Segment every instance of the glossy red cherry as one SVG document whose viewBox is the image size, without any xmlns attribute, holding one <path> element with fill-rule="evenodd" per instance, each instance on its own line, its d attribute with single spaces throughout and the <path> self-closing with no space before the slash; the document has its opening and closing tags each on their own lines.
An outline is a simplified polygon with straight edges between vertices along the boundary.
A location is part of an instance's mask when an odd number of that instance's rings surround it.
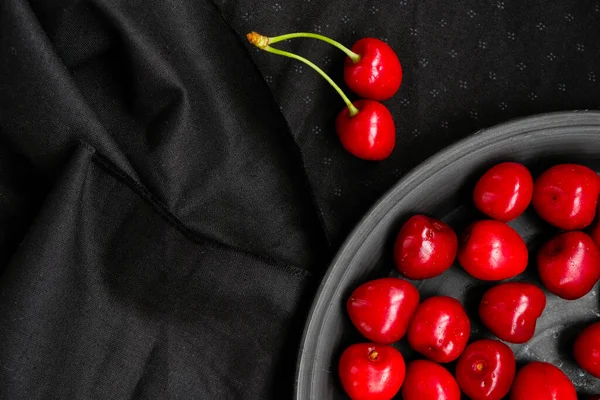
<svg viewBox="0 0 600 400">
<path fill-rule="evenodd" d="M 484 325 L 497 337 L 507 342 L 520 344 L 528 341 L 534 336 L 537 320 L 542 314 L 546 305 L 546 297 L 543 291 L 536 286 L 528 283 L 511 282 L 498 285 L 486 291 L 479 306 L 479 315 Z"/>
<path fill-rule="evenodd" d="M 551 364 L 543 362 L 532 362 L 520 369 L 515 378 L 511 391 L 510 400 L 577 400 L 577 396 L 576 391 L 572 383 L 566 375 L 558 368 Z"/>
<path fill-rule="evenodd" d="M 557 227 L 566 230 L 577 230 L 585 228 L 592 223 L 596 212 L 598 197 L 600 190 L 600 181 L 594 171 L 584 166 L 575 164 L 563 164 L 552 167 L 545 172 L 535 181 L 533 197 L 533 206 L 542 219 Z"/>
<path fill-rule="evenodd" d="M 506 162 L 495 165 L 491 168 L 480 178 L 475 187 L 473 194 L 473 199 L 476 206 L 481 212 L 496 220 L 507 222 L 520 216 L 527 208 L 531 201 L 533 193 L 533 179 L 530 172 L 524 165 L 513 162 Z"/>
<path fill-rule="evenodd" d="M 402 396 L 403 400 L 460 400 L 461 395 L 459 387 L 452 374 L 439 364 L 426 360 L 418 360 L 410 362 L 407 368 L 405 381 L 402 390 Z"/>
<path fill-rule="evenodd" d="M 343 388 L 352 400 L 390 400 L 397 394 L 401 387 L 405 377 L 405 365 L 404 360 L 400 352 L 391 346 L 371 343 L 360 343 L 349 346 L 343 353 L 340 359 L 338 371 Z"/>
<path fill-rule="evenodd" d="M 411 347 L 415 350 L 431 360 L 441 363 L 446 363 L 456 360 L 460 355 L 467 344 L 470 334 L 470 321 L 463 307 L 456 299 L 445 296 L 434 296 L 423 301 L 417 309 L 409 326 L 407 338 Z"/>
<path fill-rule="evenodd" d="M 396 134 L 394 122 L 391 114 L 387 108 L 382 104 L 378 102 L 369 100 L 360 100 L 353 103 L 359 111 L 356 115 L 351 116 L 348 108 L 344 108 L 338 115 L 336 119 L 336 130 L 342 144 L 345 149 L 352 154 L 362 159 L 375 161 L 387 158 L 392 152 L 395 146 Z"/>
<path fill-rule="evenodd" d="M 401 64 L 394 50 L 387 44 L 381 40 L 373 38 L 365 38 L 358 40 L 350 49 L 361 57 L 356 62 L 349 57 L 346 58 L 344 66 L 344 79 L 349 88 L 361 97 L 380 101 L 389 99 L 397 92 L 401 84 L 402 78 L 402 69 Z"/>
<path fill-rule="evenodd" d="M 575 342 L 574 349 L 574 357 L 580 367 L 595 377 L 600 378 L 600 321 L 589 326 L 580 333 Z"/>
<path fill-rule="evenodd" d="M 410 282 L 395 278 L 380 278 L 363 284 L 354 290 L 347 302 L 347 310 L 352 322 L 362 335 L 373 342 L 389 344 L 399 340 L 405 335 L 410 321 L 419 303 L 420 296 L 418 291 Z"/>
<path fill-rule="evenodd" d="M 526 244 L 521 237 L 513 228 L 502 222 L 491 220 L 482 220 L 471 224 L 463 234 L 458 252 L 458 259 L 463 268 L 471 275 L 477 279 L 490 281 L 507 279 L 519 275 L 526 269 L 528 260 L 528 252 Z"/>
<path fill-rule="evenodd" d="M 458 361 L 456 368 L 456 379 L 462 391 L 472 400 L 501 400 L 510 390 L 516 371 L 516 361 L 512 350 L 505 344 L 496 340 L 479 340 L 468 345 Z"/>
<path fill-rule="evenodd" d="M 414 215 L 402 227 L 399 232 L 395 243 L 394 258 L 397 269 L 406 277 L 413 280 L 430 278 L 440 275 L 450 267 L 456 258 L 458 243 L 457 235 L 448 225 L 441 221 L 422 215 Z"/>
<path fill-rule="evenodd" d="M 562 298 L 569 300 L 577 299 L 587 294 L 600 279 L 600 251 L 590 236 L 580 231 L 575 231 L 559 234 L 542 246 L 537 259 L 539 275 L 546 288 L 551 292 Z"/>
</svg>

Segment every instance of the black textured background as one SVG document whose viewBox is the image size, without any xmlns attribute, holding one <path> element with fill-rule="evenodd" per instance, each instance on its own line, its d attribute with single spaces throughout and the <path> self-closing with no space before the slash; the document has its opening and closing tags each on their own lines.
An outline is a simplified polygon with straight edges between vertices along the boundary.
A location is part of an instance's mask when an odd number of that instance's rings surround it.
<svg viewBox="0 0 600 400">
<path fill-rule="evenodd" d="M 402 175 L 435 152 L 475 131 L 515 117 L 566 109 L 599 108 L 600 1 L 444 1 L 438 0 L 348 1 L 68 0 L 0 0 L 0 262 L 0 399 L 278 399 L 291 397 L 298 337 L 315 287 L 339 245 L 363 213 Z M 393 156 L 381 163 L 358 161 L 340 148 L 332 124 L 343 104 L 331 87 L 304 65 L 253 49 L 243 37 L 250 29 L 271 35 L 309 30 L 330 36 L 349 46 L 364 35 L 385 39 L 397 52 L 404 67 L 404 82 L 397 96 L 386 102 L 397 123 L 398 141 Z M 343 53 L 323 43 L 300 39 L 278 45 L 309 57 L 341 83 Z"/>
</svg>

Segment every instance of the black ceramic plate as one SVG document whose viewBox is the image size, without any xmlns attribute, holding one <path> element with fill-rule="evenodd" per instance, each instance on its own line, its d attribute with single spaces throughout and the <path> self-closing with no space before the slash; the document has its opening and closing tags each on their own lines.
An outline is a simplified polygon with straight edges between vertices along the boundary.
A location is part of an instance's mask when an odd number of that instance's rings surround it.
<svg viewBox="0 0 600 400">
<path fill-rule="evenodd" d="M 295 394 L 297 400 L 347 399 L 337 378 L 337 362 L 342 351 L 350 344 L 363 341 L 351 324 L 345 311 L 345 301 L 356 286 L 370 279 L 383 276 L 399 276 L 392 263 L 392 246 L 398 229 L 407 218 L 416 213 L 423 213 L 443 220 L 460 232 L 471 222 L 482 217 L 472 205 L 471 192 L 478 177 L 493 164 L 504 161 L 518 161 L 528 166 L 535 178 L 546 168 L 554 164 L 566 162 L 582 163 L 600 172 L 600 112 L 568 112 L 550 114 L 522 119 L 479 132 L 443 151 L 425 162 L 405 177 L 376 204 L 348 238 L 328 270 L 315 299 L 306 326 L 299 356 Z M 533 360 L 542 360 L 557 365 L 572 379 L 580 394 L 600 393 L 600 381 L 580 370 L 572 359 L 571 348 L 576 333 L 588 323 L 600 320 L 599 298 L 596 288 L 583 298 L 575 301 L 566 301 L 548 293 L 548 303 L 544 314 L 538 322 L 535 338 L 523 345 L 511 345 L 520 364 Z M 493 337 L 481 324 L 477 316 L 477 305 L 484 290 L 493 285 L 473 279 L 456 264 L 449 271 L 437 278 L 415 282 L 423 298 L 435 295 L 449 295 L 461 301 L 472 319 L 471 339 Z M 538 218 L 530 208 L 525 214 L 510 224 L 526 239 L 531 255 L 527 271 L 516 279 L 538 283 L 534 255 L 541 243 L 556 231 Z M 395 344 L 408 361 L 416 357 L 404 339 Z M 452 372 L 454 365 L 447 365 Z"/>
</svg>

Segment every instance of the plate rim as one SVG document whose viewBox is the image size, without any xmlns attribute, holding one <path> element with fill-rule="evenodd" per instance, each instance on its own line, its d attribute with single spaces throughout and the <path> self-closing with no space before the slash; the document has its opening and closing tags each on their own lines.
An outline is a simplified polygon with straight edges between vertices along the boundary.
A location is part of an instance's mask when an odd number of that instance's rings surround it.
<svg viewBox="0 0 600 400">
<path fill-rule="evenodd" d="M 307 357 L 307 345 L 310 339 L 316 347 L 317 340 L 308 337 L 315 328 L 316 323 L 314 317 L 318 308 L 323 304 L 322 297 L 331 284 L 334 274 L 338 272 L 338 264 L 350 253 L 346 250 L 355 247 L 357 238 L 362 237 L 359 233 L 369 227 L 368 232 L 372 231 L 376 225 L 380 222 L 381 218 L 372 218 L 378 215 L 382 217 L 386 215 L 386 211 L 391 207 L 390 200 L 395 194 L 431 168 L 443 160 L 447 163 L 457 156 L 460 158 L 459 150 L 464 153 L 464 146 L 473 146 L 493 138 L 494 134 L 499 134 L 495 141 L 503 141 L 513 137 L 549 128 L 592 126 L 600 126 L 600 110 L 569 110 L 535 114 L 527 116 L 514 118 L 492 126 L 478 130 L 468 135 L 428 157 L 411 169 L 400 179 L 381 195 L 349 233 L 331 261 L 314 294 L 309 311 L 306 316 L 297 356 L 294 384 L 294 400 L 305 400 L 310 393 L 300 392 L 304 388 L 305 371 L 309 372 Z"/>
</svg>

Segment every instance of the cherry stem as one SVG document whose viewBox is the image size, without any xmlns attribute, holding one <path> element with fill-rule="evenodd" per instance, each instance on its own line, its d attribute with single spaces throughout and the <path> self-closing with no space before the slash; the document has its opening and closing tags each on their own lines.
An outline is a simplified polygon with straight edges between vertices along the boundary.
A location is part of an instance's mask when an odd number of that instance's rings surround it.
<svg viewBox="0 0 600 400">
<path fill-rule="evenodd" d="M 373 350 L 369 353 L 368 358 L 372 361 L 373 361 L 377 360 L 379 355 L 377 351 Z"/>
<path fill-rule="evenodd" d="M 310 38 L 320 40 L 330 44 L 336 47 L 342 51 L 355 63 L 361 60 L 361 56 L 354 52 L 340 43 L 332 39 L 322 35 L 313 33 L 303 32 L 298 32 L 296 33 L 291 33 L 272 37 L 268 37 L 268 44 L 272 44 L 280 42 L 286 40 L 296 38 Z"/>
<path fill-rule="evenodd" d="M 296 54 L 274 48 L 268 45 L 269 43 L 268 38 L 255 32 L 251 32 L 247 36 L 250 43 L 262 50 L 275 54 L 298 60 L 308 65 L 322 76 L 338 93 L 340 95 L 347 106 L 351 117 L 356 115 L 359 111 L 336 83 L 319 67 L 307 59 Z"/>
</svg>

